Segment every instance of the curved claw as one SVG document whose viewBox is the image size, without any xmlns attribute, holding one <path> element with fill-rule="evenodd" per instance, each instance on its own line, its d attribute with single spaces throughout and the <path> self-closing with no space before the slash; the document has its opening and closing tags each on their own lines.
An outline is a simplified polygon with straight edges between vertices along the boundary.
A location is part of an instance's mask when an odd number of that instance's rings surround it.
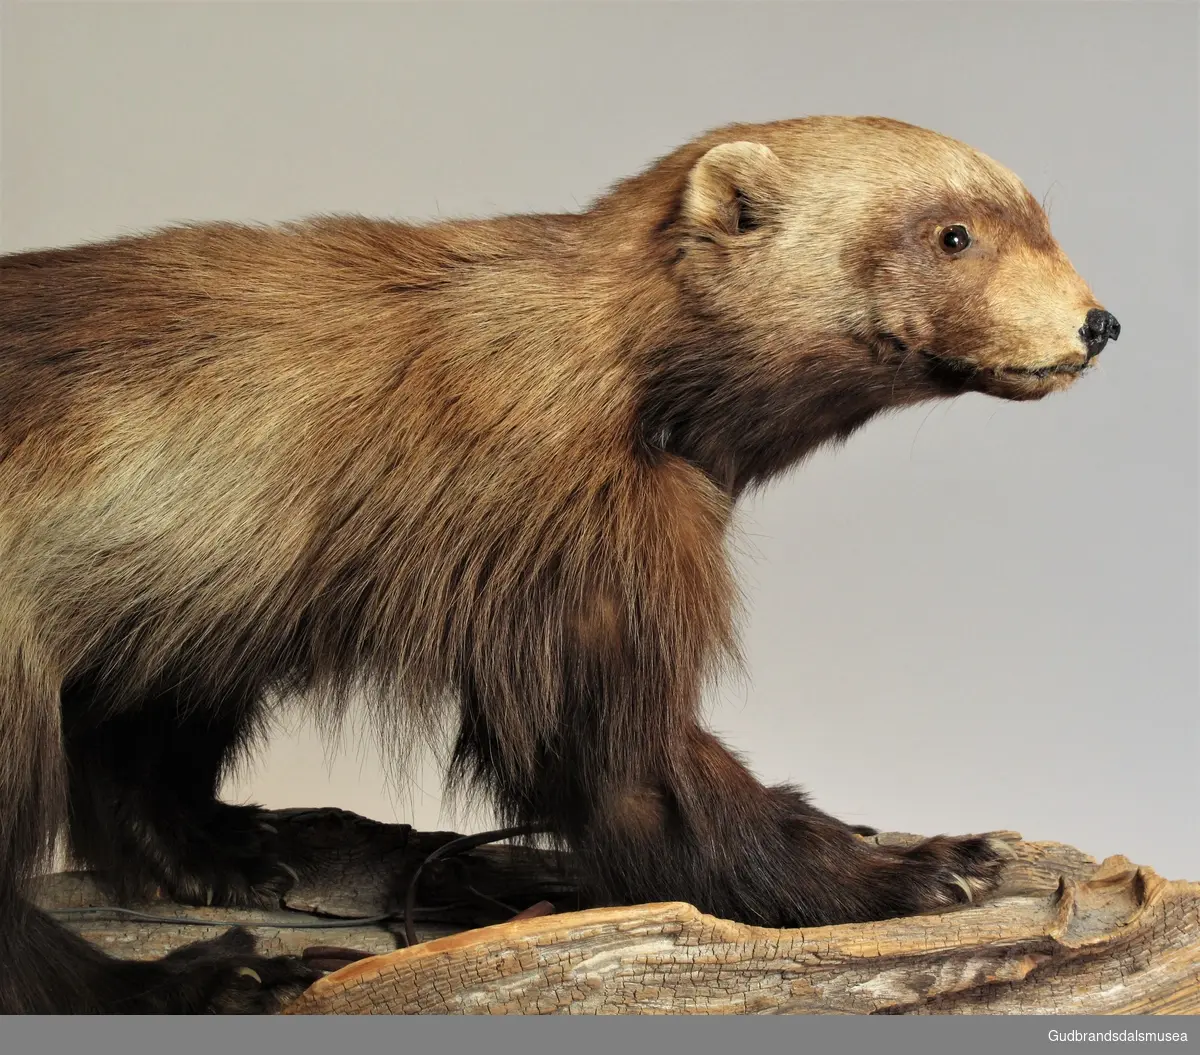
<svg viewBox="0 0 1200 1055">
<path fill-rule="evenodd" d="M 961 876 L 955 874 L 950 877 L 950 881 L 964 892 L 967 903 L 973 903 L 974 899 L 974 892 L 966 879 Z"/>
<path fill-rule="evenodd" d="M 290 866 L 284 862 L 280 861 L 277 862 L 277 866 L 288 874 L 293 879 L 293 885 L 300 885 L 300 878 L 297 872 Z"/>
<path fill-rule="evenodd" d="M 248 977 L 252 979 L 260 985 L 262 985 L 262 978 L 256 971 L 249 967 L 243 966 L 236 968 L 235 973 L 240 976 Z"/>
<path fill-rule="evenodd" d="M 1002 834 L 990 834 L 986 836 L 988 846 L 1002 859 L 1008 861 L 1017 857 L 1016 844 L 1021 841 L 1018 833 L 1004 833 Z"/>
</svg>

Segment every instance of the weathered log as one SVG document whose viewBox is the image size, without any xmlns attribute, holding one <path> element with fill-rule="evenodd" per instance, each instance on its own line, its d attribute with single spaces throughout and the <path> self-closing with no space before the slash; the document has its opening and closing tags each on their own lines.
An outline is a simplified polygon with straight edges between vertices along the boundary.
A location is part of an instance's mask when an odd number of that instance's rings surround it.
<svg viewBox="0 0 1200 1055">
<path fill-rule="evenodd" d="M 392 951 L 404 945 L 401 892 L 433 851 L 461 836 L 451 832 L 419 832 L 406 825 L 383 824 L 338 809 L 288 809 L 263 814 L 279 833 L 281 856 L 297 872 L 298 880 L 277 909 L 217 908 L 176 904 L 162 896 L 120 907 L 140 914 L 189 922 L 158 922 L 114 913 L 116 903 L 90 873 L 73 871 L 42 876 L 35 897 L 40 906 L 64 916 L 63 922 L 110 953 L 125 958 L 156 958 L 190 942 L 214 937 L 236 922 L 251 928 L 264 955 L 299 954 L 312 945 L 336 945 L 371 952 Z M 446 860 L 433 862 L 422 871 L 415 922 L 419 941 L 507 919 L 539 901 L 548 900 L 561 910 L 585 907 L 571 879 L 568 856 L 521 845 L 485 845 Z"/>
<path fill-rule="evenodd" d="M 1099 862 L 1064 844 L 1013 842 L 1017 855 L 999 892 L 985 903 L 932 915 L 852 925 L 785 930 L 751 927 L 707 916 L 685 903 L 668 903 L 617 908 L 587 908 L 572 884 L 570 856 L 513 845 L 479 847 L 457 859 L 432 864 L 421 877 L 417 931 L 422 944 L 403 949 L 399 920 L 355 921 L 349 917 L 378 917 L 399 907 L 393 894 L 432 851 L 456 836 L 375 823 L 337 810 L 280 811 L 271 822 L 296 843 L 296 858 L 308 861 L 280 910 L 257 912 L 178 906 L 159 900 L 138 909 L 212 921 L 204 927 L 88 918 L 71 925 L 118 955 L 146 958 L 219 931 L 231 920 L 252 920 L 264 951 L 298 953 L 309 946 L 346 946 L 376 954 L 328 974 L 284 1010 L 286 1014 L 435 1013 L 726 1013 L 767 1012 L 911 1014 L 1113 1013 L 1200 1014 L 1200 884 L 1168 881 L 1120 856 Z M 109 905 L 101 890 L 83 874 L 47 876 L 39 900 L 53 908 Z M 556 903 L 556 915 L 496 923 L 544 898 Z M 872 837 L 883 842 L 910 842 L 917 836 L 893 834 Z M 336 924 L 336 929 L 299 929 L 317 921 Z"/>
</svg>

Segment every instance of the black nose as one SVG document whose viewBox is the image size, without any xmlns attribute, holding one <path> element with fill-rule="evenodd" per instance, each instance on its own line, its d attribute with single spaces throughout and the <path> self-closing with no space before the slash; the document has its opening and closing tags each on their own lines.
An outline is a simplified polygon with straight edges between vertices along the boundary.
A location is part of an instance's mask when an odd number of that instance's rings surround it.
<svg viewBox="0 0 1200 1055">
<path fill-rule="evenodd" d="M 1079 331 L 1079 335 L 1086 347 L 1088 361 L 1101 352 L 1109 340 L 1117 340 L 1120 333 L 1120 325 L 1116 317 L 1109 312 L 1101 309 L 1092 309 L 1087 314 L 1084 325 Z"/>
</svg>

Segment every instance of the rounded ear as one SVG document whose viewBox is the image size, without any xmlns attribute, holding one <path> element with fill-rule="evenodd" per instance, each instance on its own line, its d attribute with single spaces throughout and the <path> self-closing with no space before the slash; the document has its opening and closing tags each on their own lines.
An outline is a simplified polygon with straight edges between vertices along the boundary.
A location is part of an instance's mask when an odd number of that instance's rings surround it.
<svg viewBox="0 0 1200 1055">
<path fill-rule="evenodd" d="M 782 165 L 777 156 L 763 144 L 747 141 L 723 143 L 707 151 L 694 166 L 689 174 L 682 201 L 682 217 L 700 232 L 706 232 L 711 236 L 734 236 L 759 227 L 768 222 L 782 198 Z"/>
</svg>

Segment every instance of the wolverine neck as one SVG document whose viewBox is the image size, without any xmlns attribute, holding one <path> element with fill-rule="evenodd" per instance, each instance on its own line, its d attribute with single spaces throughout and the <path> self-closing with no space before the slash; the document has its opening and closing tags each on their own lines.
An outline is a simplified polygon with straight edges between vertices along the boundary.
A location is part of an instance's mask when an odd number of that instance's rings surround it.
<svg viewBox="0 0 1200 1055">
<path fill-rule="evenodd" d="M 843 441 L 889 404 L 873 370 L 849 368 L 837 349 L 801 351 L 783 369 L 758 375 L 746 366 L 754 361 L 731 351 L 729 345 L 715 342 L 662 348 L 656 355 L 657 365 L 647 385 L 639 417 L 642 438 L 648 452 L 674 454 L 702 468 L 724 490 L 736 497 L 749 486 L 764 483 L 790 468 L 823 444 Z"/>
<path fill-rule="evenodd" d="M 844 439 L 887 406 L 906 402 L 907 384 L 858 341 L 827 335 L 816 336 L 803 347 L 766 348 L 702 315 L 675 278 L 669 214 L 656 222 L 648 215 L 640 217 L 644 238 L 631 240 L 626 232 L 591 242 L 605 244 L 604 263 L 595 267 L 612 282 L 603 300 L 621 338 L 620 359 L 634 368 L 639 380 L 635 441 L 641 454 L 650 459 L 667 455 L 681 457 L 702 469 L 732 497 L 789 469 L 817 447 Z"/>
</svg>

